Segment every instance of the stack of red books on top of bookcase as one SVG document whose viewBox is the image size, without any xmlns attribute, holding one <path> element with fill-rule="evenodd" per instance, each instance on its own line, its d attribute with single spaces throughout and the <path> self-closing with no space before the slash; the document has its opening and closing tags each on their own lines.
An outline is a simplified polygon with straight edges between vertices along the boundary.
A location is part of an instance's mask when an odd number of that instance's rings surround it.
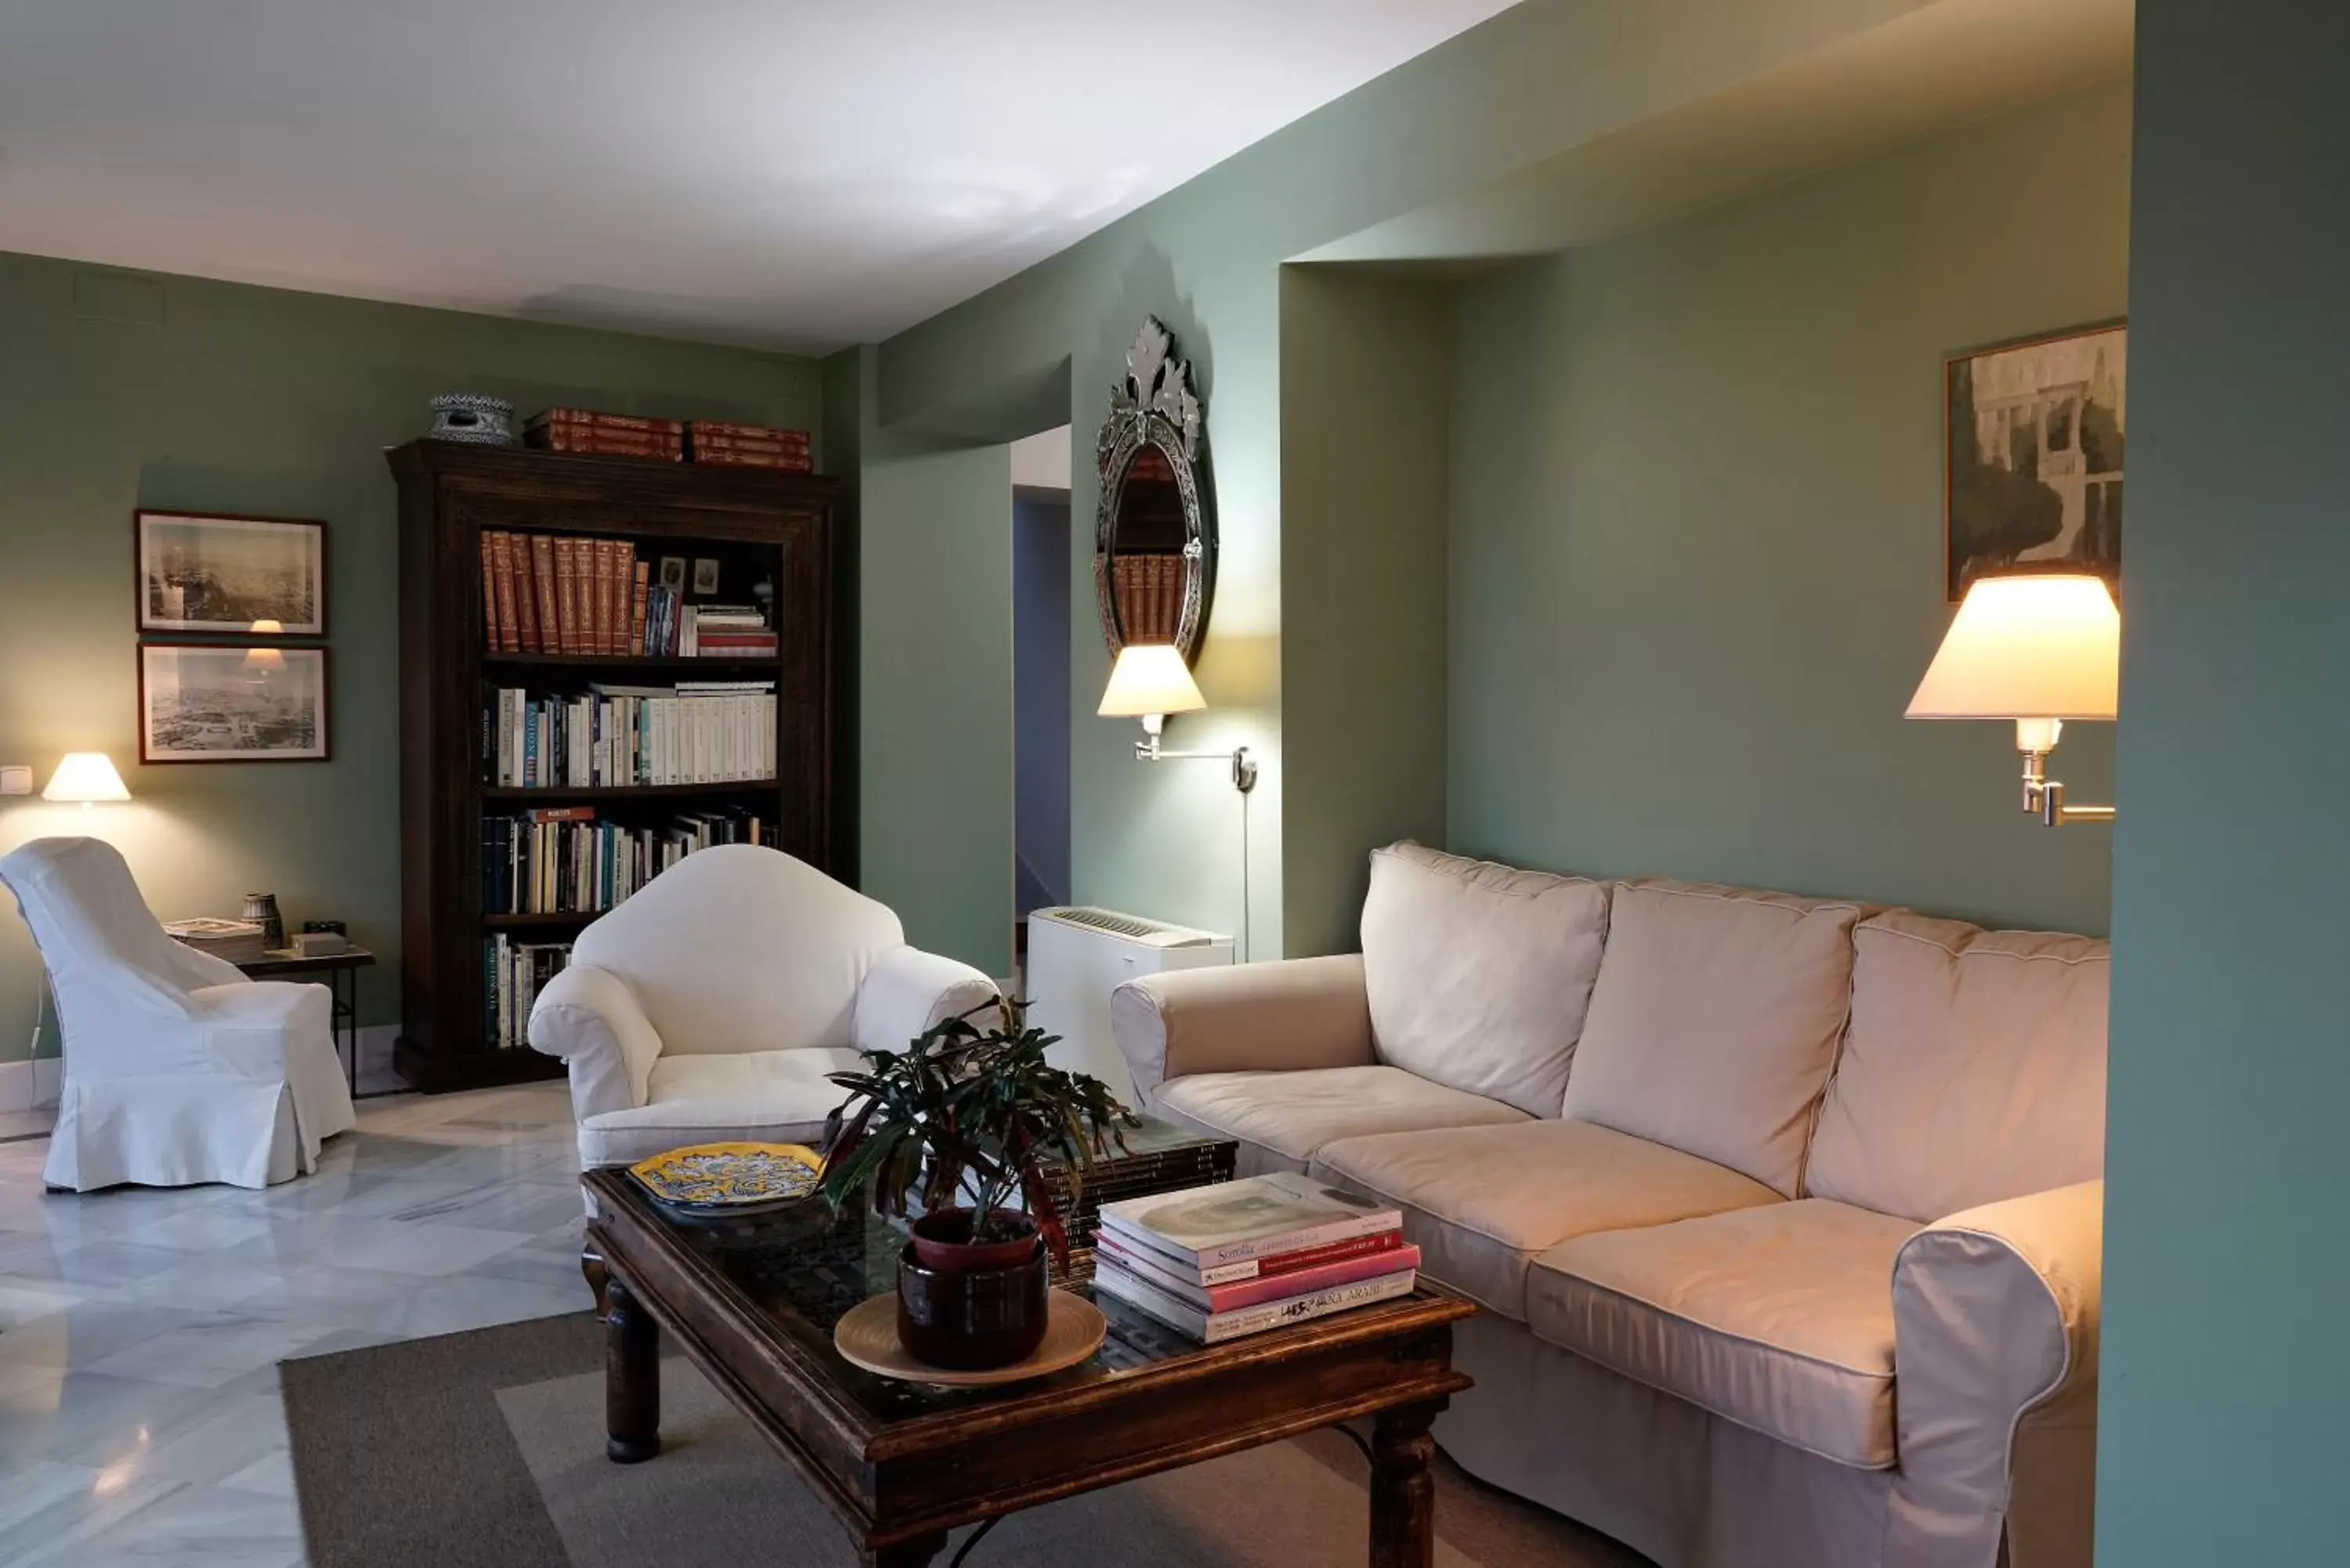
<svg viewBox="0 0 2350 1568">
<path fill-rule="evenodd" d="M 525 442 L 535 448 L 568 452 L 636 457 L 671 462 L 682 461 L 686 429 L 681 421 L 569 408 L 553 408 L 530 418 L 525 429 Z"/>
<path fill-rule="evenodd" d="M 764 427 L 736 422 L 696 420 L 690 424 L 692 462 L 704 464 L 765 467 L 790 472 L 810 472 L 812 465 L 810 437 L 807 431 Z"/>
<path fill-rule="evenodd" d="M 1415 1287 L 1420 1251 L 1402 1239 L 1400 1210 L 1290 1172 L 1104 1204 L 1096 1241 L 1094 1288 L 1198 1339 L 1211 1344 L 1406 1294 Z"/>
</svg>

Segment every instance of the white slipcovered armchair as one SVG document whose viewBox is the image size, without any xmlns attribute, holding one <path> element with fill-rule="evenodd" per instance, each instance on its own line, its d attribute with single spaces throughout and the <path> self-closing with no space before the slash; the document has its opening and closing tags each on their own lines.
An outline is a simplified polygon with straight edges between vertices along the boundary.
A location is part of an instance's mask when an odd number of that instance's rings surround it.
<svg viewBox="0 0 2350 1568">
<path fill-rule="evenodd" d="M 85 1190 L 127 1183 L 161 1187 L 218 1181 L 258 1189 L 313 1169 L 323 1140 L 356 1123 L 330 1033 L 330 993 L 319 985 L 251 981 L 228 962 L 172 941 L 149 910 L 120 854 L 100 839 L 39 838 L 0 858 L 0 878 L 14 892 L 43 959 L 57 1006 L 65 1052 L 59 1110 L 44 1173 L 49 1187 Z"/>
<path fill-rule="evenodd" d="M 907 946 L 896 914 L 799 860 L 770 848 L 726 845 L 691 854 L 579 933 L 570 964 L 539 993 L 528 1023 L 532 1047 L 567 1061 L 583 1168 L 627 1164 L 683 1145 L 741 1139 L 812 1143 L 844 1095 L 825 1075 L 861 1064 L 860 1049 L 899 1049 L 943 1019 L 982 1008 L 999 994 L 992 980 L 972 966 Z"/>
</svg>

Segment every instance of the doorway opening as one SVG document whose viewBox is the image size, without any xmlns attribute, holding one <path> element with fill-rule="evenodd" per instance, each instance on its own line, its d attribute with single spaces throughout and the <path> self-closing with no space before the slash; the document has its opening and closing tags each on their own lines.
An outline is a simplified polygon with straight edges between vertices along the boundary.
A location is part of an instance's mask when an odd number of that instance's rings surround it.
<svg viewBox="0 0 2350 1568">
<path fill-rule="evenodd" d="M 1034 909 L 1066 904 L 1070 899 L 1071 588 L 1071 431 L 1066 425 L 1012 442 L 1014 840 L 1013 899 L 1016 972 L 1024 991 L 1027 961 L 1027 918 Z"/>
</svg>

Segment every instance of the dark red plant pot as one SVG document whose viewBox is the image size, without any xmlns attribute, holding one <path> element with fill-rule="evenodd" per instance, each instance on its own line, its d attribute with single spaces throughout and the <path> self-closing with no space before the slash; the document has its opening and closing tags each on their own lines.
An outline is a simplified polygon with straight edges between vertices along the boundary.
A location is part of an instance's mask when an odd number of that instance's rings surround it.
<svg viewBox="0 0 2350 1568">
<path fill-rule="evenodd" d="M 972 1268 L 933 1268 L 920 1258 L 916 1241 L 901 1251 L 897 1285 L 897 1322 L 901 1343 L 918 1360 L 943 1369 L 977 1372 L 1009 1366 L 1032 1355 L 1043 1341 L 1048 1322 L 1047 1256 L 1041 1239 L 1032 1236 L 1015 1244 L 1026 1254 L 1014 1262 Z"/>
<path fill-rule="evenodd" d="M 913 1220 L 909 1229 L 916 1252 L 926 1266 L 938 1270 L 951 1270 L 1003 1267 L 1024 1262 L 1036 1241 L 1036 1230 L 1024 1215 L 999 1215 L 999 1219 L 1014 1219 L 1025 1227 L 1024 1233 L 1006 1241 L 974 1242 L 972 1239 L 975 1213 L 968 1207 L 934 1210 Z"/>
</svg>

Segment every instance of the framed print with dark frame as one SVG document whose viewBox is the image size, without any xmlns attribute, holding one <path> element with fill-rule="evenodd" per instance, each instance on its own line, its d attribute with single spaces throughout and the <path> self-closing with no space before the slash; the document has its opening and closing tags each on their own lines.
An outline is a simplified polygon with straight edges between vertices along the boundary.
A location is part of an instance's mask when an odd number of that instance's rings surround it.
<svg viewBox="0 0 2350 1568">
<path fill-rule="evenodd" d="M 139 700 L 140 761 L 146 763 L 322 761 L 329 759 L 328 649 L 324 649 L 151 641 L 140 646 Z"/>
<path fill-rule="evenodd" d="M 1944 363 L 1946 595 L 1954 603 L 1979 575 L 2022 569 L 2091 571 L 2118 581 L 2123 508 L 2126 328 L 2117 320 L 1950 355 Z"/>
<path fill-rule="evenodd" d="M 137 629 L 141 632 L 300 638 L 327 635 L 326 524 L 324 521 L 148 510 L 134 514 L 134 545 L 138 598 Z"/>
</svg>

